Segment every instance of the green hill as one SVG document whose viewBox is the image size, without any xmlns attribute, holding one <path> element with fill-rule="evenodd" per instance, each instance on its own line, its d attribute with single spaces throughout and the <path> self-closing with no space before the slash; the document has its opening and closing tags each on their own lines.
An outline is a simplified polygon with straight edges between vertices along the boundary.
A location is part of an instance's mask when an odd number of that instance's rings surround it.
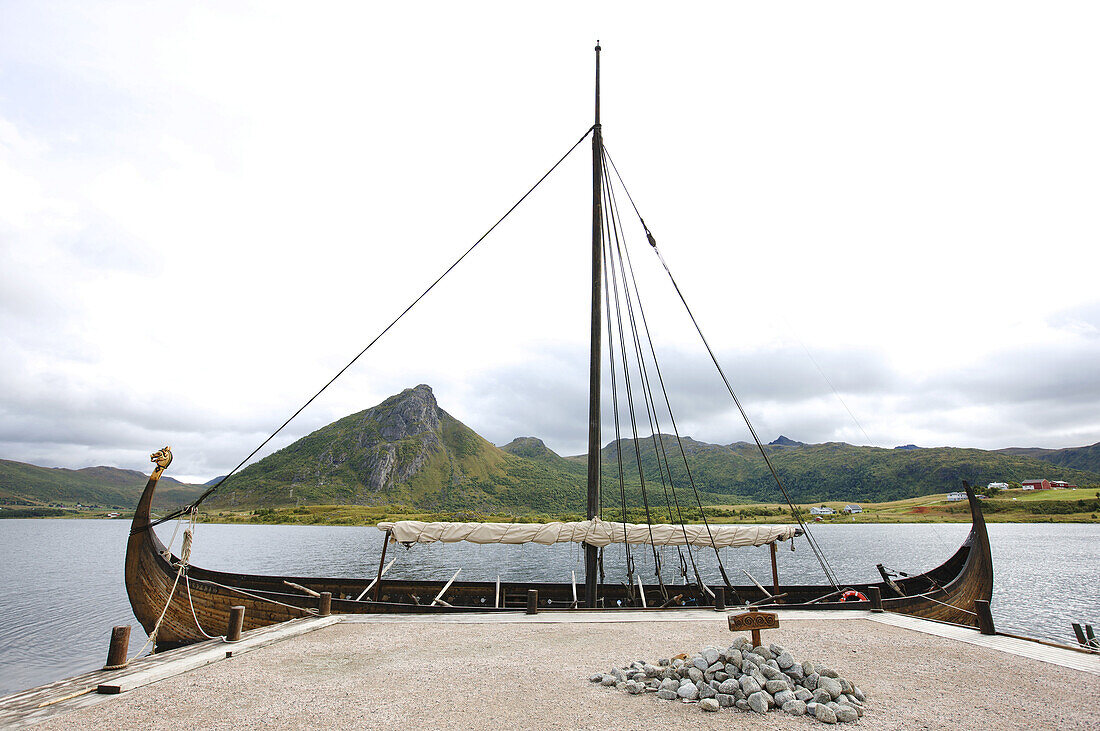
<svg viewBox="0 0 1100 731">
<path fill-rule="evenodd" d="M 101 466 L 79 469 L 47 468 L 9 460 L 0 460 L 0 503 L 11 505 L 29 505 L 38 506 L 60 503 L 69 506 L 77 504 L 114 508 L 132 509 L 136 504 L 148 479 L 147 475 L 137 471 Z M 202 486 L 188 485 L 166 476 L 161 479 L 155 498 L 155 508 L 176 507 L 190 502 L 202 492 Z"/>
<path fill-rule="evenodd" d="M 586 464 L 583 457 L 560 457 L 536 437 L 520 437 L 498 449 L 438 406 L 429 386 L 410 388 L 370 409 L 344 417 L 245 469 L 218 494 L 212 506 L 248 508 L 311 504 L 398 505 L 426 511 L 583 512 L 585 503 Z M 1031 456 L 958 448 L 884 449 L 838 443 L 806 444 L 783 437 L 765 448 L 795 502 L 834 500 L 889 501 L 957 489 L 964 478 L 977 486 L 993 481 L 1017 481 L 1037 475 L 1089 484 L 1100 483 L 1099 474 L 1057 466 Z M 729 445 L 708 444 L 685 437 L 682 445 L 703 503 L 783 502 L 755 446 L 742 442 Z M 642 506 L 634 440 L 608 444 L 602 451 L 605 506 L 621 505 L 617 449 L 621 447 L 628 507 Z M 638 444 L 648 494 L 655 514 L 668 515 L 656 455 L 662 447 L 649 437 Z M 663 451 L 668 453 L 672 483 L 683 506 L 695 503 L 676 439 L 665 434 Z"/>
<path fill-rule="evenodd" d="M 1026 448 L 1009 448 L 997 451 L 1003 453 L 1018 455 L 1029 456 L 1058 466 L 1095 473 L 1100 473 L 1100 443 L 1087 446 L 1058 449 Z"/>
</svg>

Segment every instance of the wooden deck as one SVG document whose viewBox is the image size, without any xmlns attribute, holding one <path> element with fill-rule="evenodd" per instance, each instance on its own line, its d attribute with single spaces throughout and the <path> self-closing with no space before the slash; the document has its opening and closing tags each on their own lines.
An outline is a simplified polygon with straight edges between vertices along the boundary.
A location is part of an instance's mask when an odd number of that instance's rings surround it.
<svg viewBox="0 0 1100 731">
<path fill-rule="evenodd" d="M 48 718 L 104 701 L 111 695 L 131 690 L 236 655 L 294 636 L 326 627 L 340 621 L 337 616 L 321 618 L 305 618 L 257 629 L 244 634 L 239 642 L 227 643 L 220 639 L 210 640 L 162 653 L 144 656 L 117 670 L 95 670 L 70 678 L 0 698 L 0 728 L 15 728 L 32 725 Z"/>
</svg>

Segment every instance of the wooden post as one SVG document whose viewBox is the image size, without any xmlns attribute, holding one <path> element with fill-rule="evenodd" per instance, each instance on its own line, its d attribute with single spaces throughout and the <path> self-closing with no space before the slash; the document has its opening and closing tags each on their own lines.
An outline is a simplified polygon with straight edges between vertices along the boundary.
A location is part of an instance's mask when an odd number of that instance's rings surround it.
<svg viewBox="0 0 1100 731">
<path fill-rule="evenodd" d="M 529 589 L 527 595 L 527 606 L 526 613 L 532 615 L 538 613 L 538 591 L 534 589 Z"/>
<path fill-rule="evenodd" d="M 724 586 L 718 588 L 714 595 L 714 610 L 718 612 L 724 612 L 726 608 L 725 597 L 726 590 Z"/>
<path fill-rule="evenodd" d="M 331 602 L 332 596 L 331 592 L 321 592 L 319 599 L 319 607 L 318 616 L 324 617 L 331 615 Z"/>
<path fill-rule="evenodd" d="M 381 582 L 388 544 L 392 532 L 387 530 L 384 536 L 383 543 L 383 547 L 380 560 L 378 574 L 376 578 L 374 599 L 375 603 L 379 601 L 381 586 Z"/>
<path fill-rule="evenodd" d="M 990 603 L 986 600 L 974 600 L 974 607 L 977 617 L 978 625 L 980 633 L 986 635 L 992 635 L 996 634 L 993 618 L 990 609 Z"/>
<path fill-rule="evenodd" d="M 882 598 L 881 589 L 875 585 L 868 588 L 868 593 L 872 612 L 880 612 L 884 611 L 882 605 Z"/>
<path fill-rule="evenodd" d="M 751 631 L 751 640 L 754 648 L 761 646 L 761 634 L 759 629 L 753 628 Z M 749 611 L 755 613 L 760 611 L 754 607 L 750 607 Z"/>
<path fill-rule="evenodd" d="M 775 594 L 780 593 L 779 588 L 779 581 L 777 563 L 777 550 L 776 543 L 772 542 L 770 545 L 770 553 L 773 582 L 773 589 Z"/>
<path fill-rule="evenodd" d="M 240 640 L 243 627 L 243 623 L 246 609 L 242 604 L 235 606 L 231 606 L 226 637 L 226 641 L 231 642 L 235 642 Z"/>
<path fill-rule="evenodd" d="M 128 662 L 127 658 L 131 625 L 113 627 L 109 646 L 109 650 L 104 670 L 118 669 L 126 666 Z"/>
</svg>

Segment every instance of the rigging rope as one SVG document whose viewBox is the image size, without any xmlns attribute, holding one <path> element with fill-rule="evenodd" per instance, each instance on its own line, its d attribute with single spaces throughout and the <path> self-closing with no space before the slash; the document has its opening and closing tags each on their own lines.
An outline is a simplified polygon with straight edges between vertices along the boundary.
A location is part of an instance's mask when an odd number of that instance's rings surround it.
<svg viewBox="0 0 1100 731">
<path fill-rule="evenodd" d="M 617 168 L 605 148 L 604 155 L 609 162 L 639 219 L 649 242 L 659 259 L 721 378 L 747 426 L 768 469 L 791 509 L 793 516 L 803 530 L 808 542 L 827 578 L 835 589 L 839 587 L 836 577 L 823 552 L 804 521 L 779 476 L 744 408 L 732 387 L 674 277 L 660 252 L 655 239 L 646 224 Z M 658 367 L 658 378 L 661 372 Z"/>
<path fill-rule="evenodd" d="M 241 468 L 355 363 L 453 270 L 521 204 L 593 131 L 595 125 L 586 131 L 553 166 L 549 168 L 527 192 L 521 197 L 483 234 L 391 322 L 325 384 L 234 468 L 214 485 L 201 494 L 195 501 L 183 508 L 153 522 L 138 530 L 145 530 L 196 509 L 208 497 L 239 471 Z"/>
<path fill-rule="evenodd" d="M 719 552 L 715 544 L 712 532 L 703 507 L 699 493 L 690 468 L 667 393 L 654 348 L 650 338 L 651 354 L 659 378 L 662 391 L 674 430 L 683 461 L 685 470 L 692 488 L 699 511 L 714 550 L 720 573 L 726 586 L 732 588 L 732 584 L 727 575 Z M 623 251 L 626 250 L 626 258 L 629 259 L 629 248 L 621 245 L 619 252 L 619 265 L 627 295 L 627 307 L 636 344 L 640 352 L 640 342 L 638 342 L 638 330 L 636 321 L 633 314 L 633 306 L 629 295 Z M 619 231 L 622 231 L 621 220 L 618 214 L 617 200 L 610 182 L 610 178 L 604 168 L 613 209 L 612 213 Z M 636 278 L 633 278 L 634 290 L 634 295 L 637 299 L 640 312 L 642 309 L 641 297 L 637 287 Z M 631 265 L 631 273 L 633 277 L 633 269 Z M 647 334 L 648 336 L 648 325 L 646 325 Z M 671 472 L 669 478 L 671 482 Z"/>
</svg>

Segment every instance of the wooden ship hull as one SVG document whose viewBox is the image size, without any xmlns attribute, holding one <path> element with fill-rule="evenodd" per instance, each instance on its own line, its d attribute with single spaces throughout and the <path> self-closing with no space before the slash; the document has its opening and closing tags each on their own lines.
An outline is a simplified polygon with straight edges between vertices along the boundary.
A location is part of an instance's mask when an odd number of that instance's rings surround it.
<svg viewBox="0 0 1100 731">
<path fill-rule="evenodd" d="M 538 611 L 588 611 L 578 608 L 577 586 L 569 583 L 514 582 L 455 582 L 382 579 L 359 601 L 369 581 L 359 578 L 333 578 L 254 575 L 212 571 L 188 564 L 169 552 L 150 527 L 150 507 L 162 466 L 155 468 L 135 511 L 126 555 L 125 580 L 133 612 L 148 634 L 157 627 L 156 644 L 160 649 L 189 644 L 226 633 L 231 606 L 245 606 L 244 630 L 252 629 L 317 613 L 320 600 L 296 587 L 330 593 L 332 614 L 501 612 L 526 610 L 529 590 L 538 590 Z M 881 594 L 882 609 L 965 626 L 977 626 L 974 601 L 992 599 L 993 573 L 989 541 L 979 501 L 968 487 L 973 526 L 962 546 L 940 566 L 920 575 L 892 579 L 881 567 L 883 582 L 842 586 L 870 598 L 876 588 Z M 782 585 L 776 580 L 770 591 L 758 586 L 715 587 L 729 607 L 750 603 L 761 608 L 812 609 L 822 611 L 871 608 L 871 600 L 843 601 L 832 585 Z M 643 586 L 649 605 L 644 607 L 638 594 L 620 583 L 600 584 L 598 590 L 601 608 L 661 611 L 715 606 L 716 600 L 697 585 L 665 585 L 666 601 L 658 585 Z M 433 602 L 445 587 L 445 601 Z"/>
</svg>

